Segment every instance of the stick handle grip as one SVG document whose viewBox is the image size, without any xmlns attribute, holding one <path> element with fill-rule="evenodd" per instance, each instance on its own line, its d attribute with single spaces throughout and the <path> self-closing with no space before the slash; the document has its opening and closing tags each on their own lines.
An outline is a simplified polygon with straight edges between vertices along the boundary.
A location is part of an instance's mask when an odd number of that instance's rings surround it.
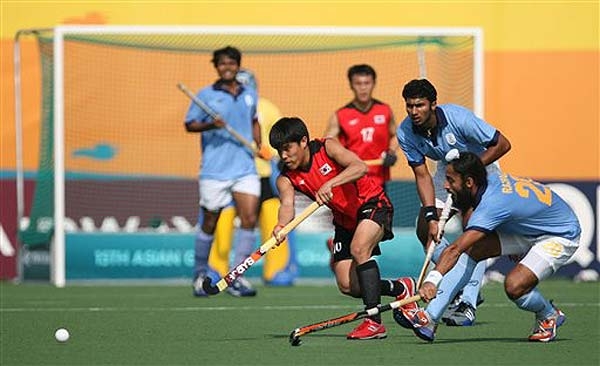
<svg viewBox="0 0 600 366">
<path fill-rule="evenodd" d="M 382 159 L 372 159 L 370 160 L 364 160 L 364 163 L 368 166 L 375 166 L 384 164 Z"/>
</svg>

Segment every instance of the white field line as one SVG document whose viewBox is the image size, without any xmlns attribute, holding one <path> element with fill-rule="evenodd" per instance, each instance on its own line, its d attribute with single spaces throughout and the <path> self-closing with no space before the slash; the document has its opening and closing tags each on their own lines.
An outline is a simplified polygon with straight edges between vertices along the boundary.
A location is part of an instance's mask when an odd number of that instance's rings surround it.
<svg viewBox="0 0 600 366">
<path fill-rule="evenodd" d="M 0 308 L 0 313 L 39 312 L 139 312 L 158 311 L 181 312 L 214 311 L 286 311 L 335 309 L 339 310 L 348 309 L 358 311 L 362 309 L 352 305 L 285 305 L 283 306 L 231 306 L 191 307 L 75 307 L 71 308 L 67 307 L 63 308 L 55 307 L 33 307 L 11 308 Z M 560 303 L 561 308 L 576 307 L 600 307 L 600 303 Z M 515 305 L 510 303 L 502 303 L 492 304 L 486 303 L 485 307 L 503 308 L 510 307 L 515 307 Z"/>
</svg>

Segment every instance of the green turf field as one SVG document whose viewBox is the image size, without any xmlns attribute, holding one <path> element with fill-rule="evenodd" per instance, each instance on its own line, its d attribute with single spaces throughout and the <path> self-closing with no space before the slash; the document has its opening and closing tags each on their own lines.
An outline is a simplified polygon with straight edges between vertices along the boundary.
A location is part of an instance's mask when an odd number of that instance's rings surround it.
<svg viewBox="0 0 600 366">
<path fill-rule="evenodd" d="M 251 365 L 499 365 L 600 365 L 600 283 L 575 284 L 569 281 L 545 281 L 540 288 L 567 314 L 567 322 L 560 328 L 557 340 L 549 344 L 529 343 L 526 338 L 533 323 L 532 315 L 519 310 L 505 298 L 501 284 L 488 284 L 484 288 L 485 303 L 478 309 L 476 326 L 463 328 L 439 326 L 435 343 L 427 344 L 394 323 L 389 312 L 382 314 L 388 330 L 388 339 L 368 341 L 347 341 L 344 336 L 359 322 L 352 323 L 304 336 L 302 347 L 290 347 L 287 336 L 294 328 L 359 310 L 359 300 L 344 297 L 332 286 L 298 286 L 286 288 L 260 288 L 257 298 L 234 298 L 225 293 L 209 298 L 192 298 L 190 286 L 71 286 L 59 289 L 46 285 L 0 283 L 1 307 L 1 338 L 0 365 Z M 62 326 L 69 328 L 72 337 L 65 345 L 54 341 L 54 330 Z"/>
</svg>

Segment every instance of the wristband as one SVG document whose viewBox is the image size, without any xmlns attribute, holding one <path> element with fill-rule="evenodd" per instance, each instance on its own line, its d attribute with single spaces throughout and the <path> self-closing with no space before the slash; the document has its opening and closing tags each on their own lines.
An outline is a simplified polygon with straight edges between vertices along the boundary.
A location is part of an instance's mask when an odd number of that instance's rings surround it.
<svg viewBox="0 0 600 366">
<path fill-rule="evenodd" d="M 429 222 L 433 220 L 438 221 L 439 221 L 438 213 L 437 212 L 437 208 L 434 206 L 425 206 L 424 209 L 424 217 L 427 222 Z"/>
<path fill-rule="evenodd" d="M 443 277 L 443 276 L 439 271 L 433 270 L 431 271 L 430 271 L 424 281 L 425 282 L 429 282 L 433 284 L 434 286 L 438 287 L 438 286 L 441 281 Z"/>
</svg>

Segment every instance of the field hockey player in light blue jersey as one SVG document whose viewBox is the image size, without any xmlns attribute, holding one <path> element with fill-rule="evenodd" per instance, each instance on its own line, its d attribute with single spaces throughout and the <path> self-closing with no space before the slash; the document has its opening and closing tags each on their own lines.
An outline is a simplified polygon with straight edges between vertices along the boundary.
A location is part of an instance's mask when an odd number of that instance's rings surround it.
<svg viewBox="0 0 600 366">
<path fill-rule="evenodd" d="M 259 150 L 261 146 L 260 126 L 257 115 L 257 97 L 256 89 L 245 87 L 235 79 L 241 64 L 241 51 L 230 46 L 214 51 L 212 62 L 219 76 L 217 82 L 200 90 L 196 97 L 209 108 L 202 108 L 196 103 L 191 104 L 185 118 L 185 127 L 188 132 L 201 133 L 201 143 L 202 155 L 199 179 L 199 189 L 202 224 L 196 235 L 193 294 L 200 297 L 207 296 L 202 287 L 203 279 L 209 275 L 208 258 L 213 240 L 217 221 L 223 208 L 233 201 L 241 221 L 238 244 L 242 247 L 236 249 L 236 254 L 245 259 L 253 252 L 256 241 L 255 229 L 257 218 L 257 210 L 260 193 L 260 182 L 255 166 L 253 152 L 227 129 L 231 129 L 247 141 L 255 141 Z M 254 296 L 256 292 L 248 281 L 241 276 L 226 291 L 235 296 Z"/>
<path fill-rule="evenodd" d="M 438 285 L 447 281 L 446 275 L 451 271 L 461 271 L 459 284 L 463 284 L 468 280 L 478 261 L 501 255 L 517 256 L 520 260 L 506 276 L 504 285 L 506 294 L 520 309 L 535 313 L 536 322 L 528 341 L 547 342 L 555 339 L 558 327 L 565 323 L 566 315 L 544 297 L 537 288 L 539 282 L 554 273 L 573 256 L 578 247 L 581 230 L 577 217 L 565 201 L 547 187 L 530 179 L 525 179 L 498 172 L 488 174 L 481 160 L 474 153 L 462 152 L 457 159 L 450 162 L 447 168 L 445 187 L 451 194 L 455 204 L 462 213 L 464 233 L 443 251 L 434 270 L 430 272 L 418 292 L 426 302 L 435 297 Z M 411 318 L 402 319 L 413 326 L 414 333 L 424 340 L 433 341 L 435 334 L 435 324 L 426 310 L 420 310 Z M 468 254 L 466 263 L 459 262 L 459 256 Z"/>
<path fill-rule="evenodd" d="M 437 92 L 434 86 L 426 79 L 411 80 L 404 86 L 402 94 L 404 99 L 407 116 L 397 129 L 397 139 L 414 174 L 418 193 L 422 206 L 417 222 L 417 235 L 426 250 L 437 238 L 439 216 L 448 194 L 443 188 L 446 164 L 445 157 L 451 150 L 470 151 L 479 155 L 489 172 L 499 171 L 497 160 L 510 150 L 510 142 L 497 129 L 478 117 L 470 110 L 454 104 L 437 105 Z M 465 326 L 472 325 L 475 321 L 475 310 L 480 301 L 479 294 L 486 266 L 482 261 L 474 271 L 473 276 L 464 288 L 453 288 L 458 279 L 453 279 L 453 273 L 448 274 L 449 280 L 444 282 L 436 299 L 428 308 L 436 322 L 442 320 L 448 325 Z M 442 250 L 449 244 L 443 237 L 435 249 L 432 261 L 436 262 Z M 426 157 L 438 162 L 435 174 L 432 178 L 426 163 Z M 454 298 L 462 289 L 462 296 Z M 393 313 L 398 316 L 398 310 Z"/>
</svg>

